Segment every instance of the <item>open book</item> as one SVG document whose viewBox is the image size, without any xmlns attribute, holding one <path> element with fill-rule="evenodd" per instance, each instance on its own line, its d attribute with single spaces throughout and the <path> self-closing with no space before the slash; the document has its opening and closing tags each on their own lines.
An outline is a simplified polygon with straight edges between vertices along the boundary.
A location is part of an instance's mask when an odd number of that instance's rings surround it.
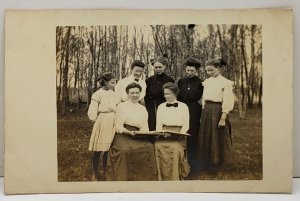
<svg viewBox="0 0 300 201">
<path fill-rule="evenodd" d="M 135 131 L 135 134 L 138 135 L 149 135 L 162 136 L 175 135 L 179 135 L 190 136 L 190 134 L 186 133 L 181 133 L 168 130 L 165 130 L 161 131 L 150 131 L 146 132 L 140 131 Z"/>
</svg>

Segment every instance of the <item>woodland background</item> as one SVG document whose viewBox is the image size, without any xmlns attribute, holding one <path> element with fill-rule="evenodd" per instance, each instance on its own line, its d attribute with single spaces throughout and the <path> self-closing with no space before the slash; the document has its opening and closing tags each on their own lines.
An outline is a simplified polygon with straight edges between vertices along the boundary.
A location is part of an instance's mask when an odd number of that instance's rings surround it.
<svg viewBox="0 0 300 201">
<path fill-rule="evenodd" d="M 189 24 L 187 25 L 172 25 L 168 26 L 164 25 L 140 26 L 96 26 L 88 27 L 58 26 L 56 30 L 57 90 L 57 105 L 58 112 L 62 115 L 66 115 L 66 109 L 69 104 L 74 104 L 79 108 L 85 103 L 89 103 L 92 93 L 98 89 L 97 78 L 104 72 L 109 71 L 114 73 L 119 80 L 129 75 L 130 68 L 130 64 L 133 60 L 138 59 L 146 63 L 145 74 L 145 78 L 150 77 L 153 73 L 150 63 L 150 59 L 164 54 L 168 55 L 169 64 L 166 73 L 177 80 L 184 76 L 185 69 L 183 63 L 185 58 L 192 56 L 200 60 L 204 65 L 208 58 L 222 57 L 227 63 L 222 75 L 235 82 L 234 90 L 240 118 L 245 118 L 248 108 L 252 108 L 255 104 L 261 108 L 262 104 L 262 37 L 261 38 L 262 27 L 258 25 L 201 25 Z M 198 74 L 200 78 L 206 79 L 204 68 L 200 68 Z"/>
<path fill-rule="evenodd" d="M 262 179 L 263 175 L 262 152 L 262 38 L 262 27 L 258 25 L 199 25 L 189 24 L 185 25 L 121 26 L 100 26 L 86 27 L 60 26 L 56 28 L 57 114 L 57 147 L 58 169 L 58 181 L 91 181 L 92 167 L 91 163 L 92 153 L 88 151 L 88 146 L 93 124 L 87 117 L 87 109 L 92 93 L 100 87 L 96 80 L 104 72 L 109 71 L 114 73 L 118 79 L 128 76 L 130 72 L 130 65 L 133 60 L 138 59 L 142 60 L 146 65 L 144 75 L 145 79 L 153 74 L 153 69 L 150 63 L 150 59 L 164 54 L 168 55 L 169 64 L 165 72 L 177 81 L 185 75 L 184 59 L 191 55 L 200 60 L 203 65 L 210 57 L 221 57 L 228 63 L 221 74 L 234 82 L 234 92 L 236 99 L 235 109 L 229 115 L 232 127 L 233 152 L 234 162 L 230 167 L 222 168 L 216 172 L 192 172 L 187 179 L 194 180 L 253 180 Z M 198 76 L 204 80 L 207 76 L 202 66 L 198 72 Z"/>
</svg>

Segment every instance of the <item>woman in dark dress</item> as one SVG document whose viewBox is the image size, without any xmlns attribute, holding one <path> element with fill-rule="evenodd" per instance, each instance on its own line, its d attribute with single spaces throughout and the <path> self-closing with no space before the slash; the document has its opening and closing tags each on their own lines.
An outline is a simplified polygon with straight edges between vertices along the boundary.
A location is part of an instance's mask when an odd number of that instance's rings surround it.
<svg viewBox="0 0 300 201">
<path fill-rule="evenodd" d="M 165 74 L 165 69 L 167 66 L 167 60 L 166 56 L 162 56 L 164 57 L 159 57 L 153 61 L 154 71 L 155 74 L 147 79 L 146 78 L 146 83 L 147 89 L 146 87 L 145 105 L 148 112 L 148 120 L 149 130 L 152 131 L 156 129 L 156 114 L 158 106 L 162 103 L 166 101 L 165 100 L 163 92 L 163 85 L 168 82 L 175 82 L 172 78 Z"/>
<path fill-rule="evenodd" d="M 187 144 L 188 156 L 190 165 L 193 166 L 193 159 L 195 158 L 197 142 L 198 138 L 200 123 L 201 114 L 202 110 L 200 103 L 199 103 L 202 96 L 203 90 L 202 81 L 197 75 L 197 70 L 201 67 L 200 61 L 193 58 L 189 58 L 185 60 L 186 72 L 186 77 L 182 78 L 178 81 L 178 86 L 180 90 L 177 99 L 182 102 L 183 102 L 188 106 L 189 110 L 190 118 L 188 134 L 192 135 L 188 138 Z"/>
</svg>

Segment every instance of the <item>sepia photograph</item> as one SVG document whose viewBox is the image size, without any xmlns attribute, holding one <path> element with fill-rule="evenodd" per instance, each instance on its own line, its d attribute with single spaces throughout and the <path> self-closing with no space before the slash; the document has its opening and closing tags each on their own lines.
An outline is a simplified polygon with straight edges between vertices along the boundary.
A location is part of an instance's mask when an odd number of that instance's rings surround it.
<svg viewBox="0 0 300 201">
<path fill-rule="evenodd" d="M 104 181 L 172 181 L 195 180 L 263 180 L 263 134 L 262 130 L 263 84 L 263 57 L 262 36 L 263 26 L 259 24 L 196 24 L 113 25 L 75 26 L 56 26 L 56 98 L 57 120 L 57 182 Z"/>
<path fill-rule="evenodd" d="M 242 10 L 23 10 L 12 10 L 5 13 L 5 183 L 5 194 L 60 193 L 123 192 L 221 192 L 258 193 L 292 193 L 292 173 L 293 85 L 293 11 L 289 9 L 246 9 Z"/>
</svg>

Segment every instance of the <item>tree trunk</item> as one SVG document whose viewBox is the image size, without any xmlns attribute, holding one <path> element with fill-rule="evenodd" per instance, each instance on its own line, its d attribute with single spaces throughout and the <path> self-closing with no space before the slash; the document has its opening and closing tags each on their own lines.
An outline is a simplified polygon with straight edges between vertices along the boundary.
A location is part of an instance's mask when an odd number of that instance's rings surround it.
<svg viewBox="0 0 300 201">
<path fill-rule="evenodd" d="M 253 107 L 253 98 L 255 93 L 254 84 L 255 74 L 254 70 L 255 64 L 255 39 L 254 41 L 255 27 L 256 27 L 255 25 L 251 25 L 251 65 L 250 69 L 249 86 L 248 88 L 250 88 L 251 85 L 251 98 L 250 95 L 250 89 L 248 89 L 248 98 L 249 102 L 248 103 L 248 107 L 251 108 Z"/>
<path fill-rule="evenodd" d="M 155 46 L 158 47 L 160 54 L 163 54 L 163 50 L 160 44 L 158 37 L 157 26 L 155 29 L 155 27 L 151 25 L 152 30 L 153 38 L 155 42 Z M 156 47 L 155 49 L 157 49 Z"/>
<path fill-rule="evenodd" d="M 90 58 L 88 58 L 90 62 L 89 63 L 88 80 L 88 85 L 87 89 L 88 97 L 87 107 L 89 106 L 91 99 L 91 97 L 93 93 L 93 79 L 95 60 L 94 61 L 95 56 L 94 43 L 95 38 L 94 35 L 94 29 L 92 29 L 92 31 L 90 33 L 90 37 L 88 41 L 90 50 Z"/>
<path fill-rule="evenodd" d="M 62 98 L 61 97 L 62 82 L 63 72 L 63 65 L 64 55 L 64 51 L 63 49 L 61 56 L 60 66 L 59 73 L 59 84 L 58 88 L 57 101 L 57 105 L 59 106 L 61 103 Z M 61 110 L 61 107 L 58 107 L 58 109 Z"/>
<path fill-rule="evenodd" d="M 262 105 L 262 98 L 263 88 L 263 84 L 262 77 L 260 77 L 259 91 L 258 104 L 258 105 L 261 109 Z"/>
<path fill-rule="evenodd" d="M 124 41 L 125 39 L 125 41 L 123 45 L 123 55 L 124 55 L 123 57 L 122 72 L 122 78 L 126 76 L 127 73 L 126 68 L 127 61 L 128 51 L 128 26 L 126 26 L 125 37 Z M 124 54 L 124 49 L 125 49 L 125 53 Z"/>
<path fill-rule="evenodd" d="M 65 63 L 63 71 L 63 85 L 62 98 L 61 113 L 64 117 L 66 114 L 67 101 L 68 85 L 67 87 L 68 82 L 68 78 L 69 62 L 69 57 L 70 35 L 72 27 L 69 26 L 67 31 L 66 36 L 65 48 L 66 48 L 65 60 L 64 64 Z"/>
<path fill-rule="evenodd" d="M 108 70 L 107 69 L 107 26 L 105 26 L 104 29 L 104 66 L 102 66 L 106 69 L 104 71 Z"/>
<path fill-rule="evenodd" d="M 241 44 L 241 54 L 243 63 L 241 66 L 241 75 L 242 81 L 241 85 L 242 95 L 242 111 L 240 111 L 240 116 L 241 118 L 245 118 L 246 117 L 247 109 L 247 99 L 250 97 L 248 87 L 247 84 L 245 87 L 244 83 L 248 84 L 248 77 L 247 62 L 245 48 L 245 30 L 242 24 L 240 30 Z M 244 80 L 244 70 L 245 71 L 245 82 Z"/>
<path fill-rule="evenodd" d="M 94 68 L 94 75 L 93 73 L 94 82 L 93 82 L 94 84 L 92 92 L 93 91 L 94 93 L 97 89 L 97 80 L 99 75 L 98 74 L 99 60 L 97 52 L 97 35 L 98 33 L 96 27 L 95 30 L 94 45 L 93 44 L 94 50 L 93 49 L 94 54 L 93 58 Z M 98 48 L 99 53 L 100 52 L 100 48 Z"/>
<path fill-rule="evenodd" d="M 76 90 L 77 94 L 77 102 L 78 100 L 77 107 L 79 110 L 80 106 L 80 100 L 79 85 L 79 77 L 80 61 L 80 57 L 81 47 L 80 49 L 81 43 L 79 43 L 77 47 L 77 57 L 76 62 L 77 60 L 76 65 L 75 75 L 74 82 L 74 90 Z"/>
</svg>

